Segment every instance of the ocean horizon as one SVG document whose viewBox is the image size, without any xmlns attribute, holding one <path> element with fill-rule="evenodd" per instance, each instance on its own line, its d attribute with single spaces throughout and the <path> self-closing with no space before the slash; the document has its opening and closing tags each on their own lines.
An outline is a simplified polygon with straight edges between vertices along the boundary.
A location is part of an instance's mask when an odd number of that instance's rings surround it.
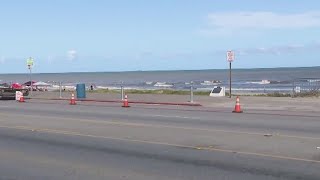
<svg viewBox="0 0 320 180">
<path fill-rule="evenodd" d="M 69 86 L 75 86 L 76 84 L 83 83 L 89 86 L 93 85 L 100 88 L 117 89 L 124 85 L 126 88 L 141 89 L 158 89 L 165 88 L 185 90 L 190 88 L 191 84 L 198 90 L 209 90 L 216 86 L 220 86 L 229 87 L 229 69 L 206 69 L 202 70 L 168 70 L 146 71 L 128 71 L 106 72 L 80 72 L 58 73 L 32 73 L 32 80 L 37 81 L 41 81 L 56 85 L 60 83 Z M 271 91 L 288 92 L 292 90 L 296 86 L 302 86 L 316 88 L 320 87 L 320 66 L 314 67 L 282 67 L 274 68 L 232 69 L 232 85 L 234 89 L 246 91 L 261 91 L 265 92 L 267 90 Z M 0 83 L 18 83 L 22 84 L 30 80 L 30 73 L 21 73 L 19 74 L 0 74 Z M 305 83 L 302 85 L 298 84 Z"/>
<path fill-rule="evenodd" d="M 155 70 L 133 70 L 113 71 L 82 71 L 58 72 L 32 72 L 32 74 L 62 74 L 81 73 L 123 73 L 142 72 L 163 72 L 182 71 L 227 71 L 225 70 L 229 71 L 229 68 L 222 68 L 220 69 L 187 69 L 167 70 L 163 69 Z M 252 70 L 268 70 L 275 69 L 273 70 L 279 69 L 277 70 L 284 69 L 307 69 L 311 68 L 311 69 L 315 68 L 319 68 L 320 70 L 320 66 L 306 66 L 304 67 L 268 67 L 262 68 L 264 67 L 258 68 L 232 68 L 232 71 Z M 26 72 L 16 73 L 0 73 L 0 75 L 12 75 L 29 74 L 29 73 L 26 69 Z"/>
</svg>

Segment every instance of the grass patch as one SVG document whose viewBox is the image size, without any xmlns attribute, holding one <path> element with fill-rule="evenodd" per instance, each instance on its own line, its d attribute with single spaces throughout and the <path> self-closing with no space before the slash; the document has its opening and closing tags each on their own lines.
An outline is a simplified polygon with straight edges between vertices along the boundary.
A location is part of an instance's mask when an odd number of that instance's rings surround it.
<svg viewBox="0 0 320 180">
<path fill-rule="evenodd" d="M 92 90 L 87 91 L 87 93 L 120 93 L 120 90 L 106 89 L 96 89 L 98 90 L 94 90 L 90 91 Z"/>
<path fill-rule="evenodd" d="M 174 95 L 190 95 L 190 91 L 188 90 L 178 90 L 166 89 L 146 90 L 129 89 L 125 90 L 126 95 L 127 94 L 153 94 Z M 290 93 L 272 92 L 274 93 L 258 94 L 232 94 L 232 96 L 246 96 L 265 97 L 292 97 L 292 94 Z M 94 93 L 119 94 L 121 93 L 120 89 L 97 89 L 97 90 L 90 91 L 92 90 L 87 91 L 87 93 Z M 310 92 L 306 92 L 298 93 L 294 94 L 294 97 L 320 97 L 320 91 L 308 91 Z M 194 95 L 197 96 L 209 96 L 210 92 L 211 91 L 194 91 Z M 225 97 L 229 97 L 229 93 L 227 91 Z M 55 91 L 59 93 L 59 90 Z"/>
<path fill-rule="evenodd" d="M 265 95 L 268 97 L 289 97 L 293 96 L 289 93 L 285 93 L 275 92 L 273 93 L 269 93 Z"/>
<path fill-rule="evenodd" d="M 259 94 L 255 94 L 249 95 L 251 94 L 243 95 L 241 96 L 249 96 L 266 97 L 292 97 L 292 94 L 291 93 L 287 93 L 273 92 L 275 93 Z M 310 92 L 306 92 L 298 93 L 294 94 L 293 97 L 320 97 L 320 91 L 308 91 Z"/>
<path fill-rule="evenodd" d="M 297 93 L 293 96 L 295 97 L 319 97 L 320 95 L 320 91 L 315 90 L 313 91 L 305 92 Z"/>
<path fill-rule="evenodd" d="M 129 89 L 124 91 L 126 92 L 124 93 L 129 94 L 158 94 L 175 95 L 190 95 L 190 91 L 182 90 L 174 90 L 166 89 L 148 90 L 143 90 Z M 120 93 L 120 90 L 101 89 L 100 89 L 96 90 L 90 91 L 86 91 L 89 93 Z M 203 96 L 209 96 L 210 92 L 208 91 L 194 91 L 194 95 Z"/>
<path fill-rule="evenodd" d="M 244 94 L 240 96 L 245 96 L 260 97 L 291 97 L 291 94 L 287 93 L 273 92 L 275 93 L 271 93 L 257 94 L 252 93 L 254 94 Z M 234 94 L 233 96 L 235 96 Z"/>
</svg>

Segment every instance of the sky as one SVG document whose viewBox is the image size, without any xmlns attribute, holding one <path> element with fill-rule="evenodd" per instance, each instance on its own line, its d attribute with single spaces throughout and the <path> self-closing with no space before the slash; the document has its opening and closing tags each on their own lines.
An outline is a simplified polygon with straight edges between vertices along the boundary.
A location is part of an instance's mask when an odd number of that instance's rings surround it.
<svg viewBox="0 0 320 180">
<path fill-rule="evenodd" d="M 67 0 L 44 1 L 40 0 L 0 0 L 0 73 L 23 73 L 28 72 L 26 61 L 31 56 L 34 60 L 33 72 L 37 73 L 111 71 L 164 70 L 225 69 L 229 67 L 226 57 L 226 52 L 232 49 L 235 53 L 234 68 L 305 67 L 312 66 L 320 66 L 320 6 L 320 1 L 316 0 L 218 0 L 163 0 L 159 1 L 141 0 Z"/>
</svg>

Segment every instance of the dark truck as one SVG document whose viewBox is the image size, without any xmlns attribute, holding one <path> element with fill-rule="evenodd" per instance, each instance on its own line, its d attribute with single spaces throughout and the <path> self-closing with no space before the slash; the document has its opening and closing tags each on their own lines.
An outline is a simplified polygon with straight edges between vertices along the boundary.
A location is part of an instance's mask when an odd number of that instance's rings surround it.
<svg viewBox="0 0 320 180">
<path fill-rule="evenodd" d="M 16 91 L 20 91 L 22 92 L 24 96 L 28 96 L 29 94 L 29 90 L 27 89 L 17 89 L 5 87 L 1 87 L 0 90 L 0 99 L 7 100 L 13 100 L 15 99 Z"/>
</svg>

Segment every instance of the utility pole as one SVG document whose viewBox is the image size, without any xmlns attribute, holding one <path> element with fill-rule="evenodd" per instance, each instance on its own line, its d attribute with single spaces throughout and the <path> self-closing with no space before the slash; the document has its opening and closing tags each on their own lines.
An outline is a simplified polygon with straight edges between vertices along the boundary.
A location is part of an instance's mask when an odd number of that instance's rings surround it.
<svg viewBox="0 0 320 180">
<path fill-rule="evenodd" d="M 231 98 L 232 90 L 232 64 L 233 63 L 229 62 L 229 98 Z"/>
</svg>

